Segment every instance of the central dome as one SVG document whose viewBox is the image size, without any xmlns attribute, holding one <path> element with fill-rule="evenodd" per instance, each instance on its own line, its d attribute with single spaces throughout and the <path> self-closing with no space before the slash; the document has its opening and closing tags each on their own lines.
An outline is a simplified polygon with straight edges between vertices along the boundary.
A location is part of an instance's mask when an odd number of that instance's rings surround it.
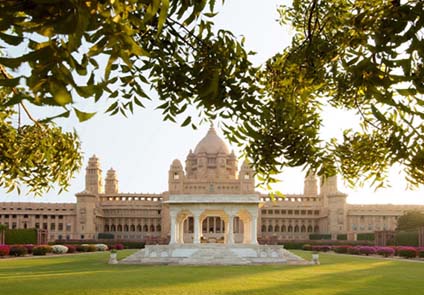
<svg viewBox="0 0 424 295">
<path fill-rule="evenodd" d="M 227 146 L 223 140 L 217 135 L 215 130 L 212 126 L 206 135 L 197 145 L 194 151 L 195 154 L 205 153 L 210 154 L 216 154 L 221 153 L 226 154 L 230 154 L 229 150 Z"/>
</svg>

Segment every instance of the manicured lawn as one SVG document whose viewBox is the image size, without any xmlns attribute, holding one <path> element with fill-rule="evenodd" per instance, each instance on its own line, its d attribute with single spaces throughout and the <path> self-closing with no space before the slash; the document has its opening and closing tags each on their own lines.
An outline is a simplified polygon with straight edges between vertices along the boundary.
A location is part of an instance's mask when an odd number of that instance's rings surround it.
<svg viewBox="0 0 424 295">
<path fill-rule="evenodd" d="M 417 263 L 321 254 L 321 266 L 235 266 L 225 267 L 219 266 L 207 267 L 169 266 L 111 265 L 106 264 L 109 253 L 92 254 L 32 259 L 28 258 L 10 260 L 0 259 L 0 294 L 10 295 L 17 294 L 33 295 L 92 294 L 106 295 L 147 294 L 151 295 L 158 294 L 229 294 L 297 294 L 308 295 L 317 294 L 330 295 L 334 294 L 343 295 L 365 294 L 370 295 L 411 294 L 415 295 L 424 294 L 424 263 Z M 120 258 L 132 253 L 132 249 L 119 252 Z M 294 251 L 300 255 L 310 258 L 310 252 Z"/>
</svg>

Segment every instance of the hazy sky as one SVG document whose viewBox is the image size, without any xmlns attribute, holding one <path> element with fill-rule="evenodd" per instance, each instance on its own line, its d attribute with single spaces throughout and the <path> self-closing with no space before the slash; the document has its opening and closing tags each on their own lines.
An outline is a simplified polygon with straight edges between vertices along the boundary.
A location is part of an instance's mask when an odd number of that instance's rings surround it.
<svg viewBox="0 0 424 295">
<path fill-rule="evenodd" d="M 76 129 L 81 139 L 84 156 L 84 167 L 72 182 L 69 192 L 65 192 L 58 196 L 55 190 L 40 198 L 29 196 L 19 196 L 15 193 L 0 194 L 0 201 L 74 202 L 76 193 L 84 189 L 85 167 L 90 156 L 96 154 L 100 159 L 104 177 L 108 168 L 113 167 L 118 173 L 120 192 L 159 193 L 167 190 L 167 173 L 172 160 L 177 158 L 184 162 L 189 150 L 194 148 L 210 127 L 205 125 L 194 131 L 188 127 L 182 128 L 175 124 L 162 121 L 161 112 L 154 110 L 155 102 L 147 104 L 147 109 L 136 109 L 133 116 L 126 118 L 99 114 L 87 122 L 78 123 L 75 118 L 58 122 L 67 130 Z M 257 52 L 253 60 L 258 66 L 290 43 L 290 29 L 281 27 L 277 22 L 278 15 L 276 10 L 281 1 L 268 0 L 264 1 L 227 0 L 215 20 L 217 26 L 231 31 L 237 36 L 245 35 L 247 48 Z M 376 193 L 371 189 L 367 188 L 352 190 L 344 188 L 342 181 L 339 181 L 340 190 L 349 194 L 348 201 L 352 203 L 416 203 L 424 204 L 424 188 L 413 192 L 405 190 L 406 184 L 396 168 L 392 170 L 392 189 L 380 190 Z M 349 113 L 331 111 L 326 114 L 324 122 L 325 128 L 324 137 L 339 136 L 344 128 L 355 127 L 358 122 Z M 303 173 L 295 168 L 281 175 L 282 181 L 277 188 L 286 193 L 303 193 Z M 98 105 L 87 108 L 86 103 L 81 103 L 81 108 L 87 111 L 104 110 L 104 105 Z"/>
</svg>

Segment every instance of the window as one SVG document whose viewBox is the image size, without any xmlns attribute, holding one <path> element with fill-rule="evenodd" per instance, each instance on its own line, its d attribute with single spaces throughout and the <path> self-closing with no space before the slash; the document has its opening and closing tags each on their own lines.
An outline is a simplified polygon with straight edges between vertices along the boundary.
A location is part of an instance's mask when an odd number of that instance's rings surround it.
<svg viewBox="0 0 424 295">
<path fill-rule="evenodd" d="M 174 178 L 173 176 L 174 180 L 178 180 L 179 178 L 179 173 L 178 172 L 174 172 Z"/>
<path fill-rule="evenodd" d="M 17 227 L 17 226 L 16 222 L 13 222 L 12 225 L 12 229 L 16 229 Z"/>
<path fill-rule="evenodd" d="M 39 223 L 35 223 L 35 228 L 38 229 L 40 228 L 40 224 Z"/>
<path fill-rule="evenodd" d="M 63 223 L 59 223 L 58 225 L 58 229 L 59 231 L 63 231 Z"/>
<path fill-rule="evenodd" d="M 247 172 L 244 176 L 244 177 L 245 180 L 249 180 L 250 178 L 249 172 L 248 174 Z"/>
<path fill-rule="evenodd" d="M 69 232 L 71 231 L 71 226 L 72 225 L 68 224 L 66 226 L 66 231 Z"/>
<path fill-rule="evenodd" d="M 55 223 L 51 223 L 50 226 L 50 230 L 54 231 L 55 229 Z"/>
<path fill-rule="evenodd" d="M 12 215 L 12 218 L 16 218 L 16 215 Z"/>
<path fill-rule="evenodd" d="M 48 229 L 48 224 L 47 223 L 43 223 L 43 229 L 46 230 Z"/>
</svg>

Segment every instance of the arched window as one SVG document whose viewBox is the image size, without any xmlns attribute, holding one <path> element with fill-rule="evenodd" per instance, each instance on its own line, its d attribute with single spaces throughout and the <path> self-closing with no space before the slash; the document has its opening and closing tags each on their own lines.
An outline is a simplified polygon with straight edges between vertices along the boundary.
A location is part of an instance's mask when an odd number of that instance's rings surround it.
<svg viewBox="0 0 424 295">
<path fill-rule="evenodd" d="M 126 223 L 126 225 L 124 225 L 124 231 L 127 232 L 129 231 L 129 227 Z"/>
<path fill-rule="evenodd" d="M 146 232 L 148 232 L 148 226 L 146 225 L 143 226 L 143 231 Z"/>
<path fill-rule="evenodd" d="M 131 225 L 130 227 L 130 231 L 133 232 L 135 232 L 135 225 Z"/>
<path fill-rule="evenodd" d="M 319 232 L 319 227 L 317 224 L 314 228 L 314 232 L 317 233 Z"/>
<path fill-rule="evenodd" d="M 156 231 L 159 232 L 161 232 L 161 225 L 157 225 L 156 227 Z"/>
<path fill-rule="evenodd" d="M 294 232 L 299 232 L 299 227 L 297 224 L 294 228 Z"/>
<path fill-rule="evenodd" d="M 142 227 L 139 223 L 139 225 L 137 225 L 137 231 L 140 232 L 142 231 Z"/>
<path fill-rule="evenodd" d="M 301 232 L 304 232 L 302 233 L 306 232 L 306 228 L 305 225 L 302 225 L 301 228 Z"/>
<path fill-rule="evenodd" d="M 105 232 L 109 232 L 109 225 L 107 224 L 104 226 L 104 230 Z"/>
<path fill-rule="evenodd" d="M 261 230 L 262 232 L 266 232 L 266 226 L 264 225 L 262 225 Z"/>
<path fill-rule="evenodd" d="M 280 228 L 279 225 L 276 225 L 274 228 L 274 232 L 280 232 Z"/>
<path fill-rule="evenodd" d="M 288 228 L 288 232 L 293 232 L 293 228 L 292 225 L 289 225 Z"/>
<path fill-rule="evenodd" d="M 268 232 L 273 232 L 273 227 L 274 226 L 270 225 L 268 227 Z"/>
<path fill-rule="evenodd" d="M 122 225 L 118 225 L 117 227 L 117 231 L 120 232 L 122 232 Z"/>
<path fill-rule="evenodd" d="M 307 230 L 309 233 L 313 232 L 313 227 L 310 225 L 309 225 Z"/>
<path fill-rule="evenodd" d="M 282 225 L 281 228 L 281 232 L 286 232 L 287 230 L 285 225 Z"/>
<path fill-rule="evenodd" d="M 116 231 L 116 227 L 113 223 L 111 226 L 111 232 L 115 232 Z"/>
<path fill-rule="evenodd" d="M 155 229 L 154 225 L 151 225 L 150 228 L 150 232 L 154 232 L 155 230 Z"/>
</svg>

